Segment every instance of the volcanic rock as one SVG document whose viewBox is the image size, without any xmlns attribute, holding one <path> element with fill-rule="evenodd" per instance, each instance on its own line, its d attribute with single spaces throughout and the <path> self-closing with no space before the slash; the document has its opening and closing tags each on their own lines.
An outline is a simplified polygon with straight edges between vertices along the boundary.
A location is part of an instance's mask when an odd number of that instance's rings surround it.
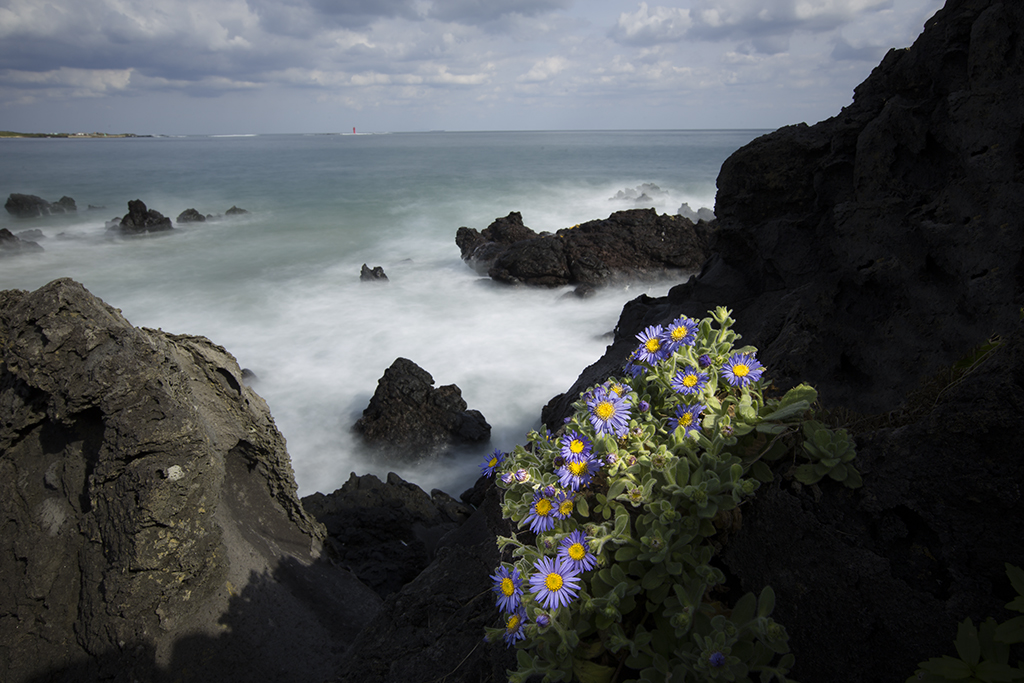
<svg viewBox="0 0 1024 683">
<path fill-rule="evenodd" d="M 250 212 L 234 205 L 226 211 L 225 214 L 230 216 L 237 215 L 242 215 L 250 213 Z"/>
<path fill-rule="evenodd" d="M 207 220 L 206 216 L 202 214 L 192 207 L 179 214 L 175 221 L 178 223 L 204 222 Z"/>
<path fill-rule="evenodd" d="M 301 500 L 305 509 L 326 527 L 336 561 L 351 571 L 366 585 L 374 589 L 382 598 L 398 590 L 418 575 L 431 561 L 440 538 L 456 528 L 472 514 L 472 508 L 439 491 L 434 491 L 429 495 L 417 486 L 401 479 L 397 474 L 389 473 L 386 483 L 371 475 L 357 476 L 353 472 L 350 479 L 339 489 L 330 494 L 316 493 Z"/>
<path fill-rule="evenodd" d="M 4 256 L 32 252 L 36 252 L 43 251 L 43 248 L 35 242 L 27 240 L 15 235 L 5 228 L 0 228 L 0 256 Z"/>
<path fill-rule="evenodd" d="M 468 410 L 457 385 L 446 385 L 434 389 L 432 376 L 413 362 L 399 357 L 384 373 L 371 400 L 354 427 L 367 443 L 395 457 L 408 460 L 437 456 L 453 445 L 482 443 L 490 439 L 490 426 L 478 410 Z"/>
<path fill-rule="evenodd" d="M 28 218 L 58 213 L 64 213 L 78 210 L 76 204 L 72 198 L 65 196 L 56 202 L 52 203 L 34 195 L 11 193 L 5 204 L 6 211 L 17 218 Z"/>
<path fill-rule="evenodd" d="M 0 541 L 0 664 L 7 682 L 54 680 L 326 680 L 360 627 L 379 608 L 380 598 L 350 573 L 323 560 L 324 529 L 301 507 L 284 441 L 262 399 L 243 384 L 235 358 L 207 339 L 136 328 L 79 284 L 63 278 L 33 292 L 0 291 L 0 517 L 5 521 Z"/>
<path fill-rule="evenodd" d="M 503 231 L 477 233 L 469 228 L 460 228 L 456 237 L 463 259 L 479 272 L 485 266 L 492 279 L 505 283 L 552 287 L 570 284 L 602 285 L 618 279 L 653 279 L 699 269 L 706 257 L 708 228 L 682 217 L 659 214 L 653 209 L 635 209 L 613 213 L 607 219 L 591 221 L 550 234 L 539 235 L 521 225 L 521 218 L 517 212 L 502 220 Z M 510 225 L 515 218 L 519 224 Z"/>
<path fill-rule="evenodd" d="M 388 278 L 381 266 L 376 266 L 371 269 L 365 262 L 361 267 L 360 280 L 364 282 L 375 282 L 387 282 Z"/>
<path fill-rule="evenodd" d="M 153 232 L 159 232 L 173 230 L 171 220 L 157 211 L 150 209 L 140 200 L 128 201 L 129 212 L 112 228 L 122 233 L 132 235 Z"/>
</svg>

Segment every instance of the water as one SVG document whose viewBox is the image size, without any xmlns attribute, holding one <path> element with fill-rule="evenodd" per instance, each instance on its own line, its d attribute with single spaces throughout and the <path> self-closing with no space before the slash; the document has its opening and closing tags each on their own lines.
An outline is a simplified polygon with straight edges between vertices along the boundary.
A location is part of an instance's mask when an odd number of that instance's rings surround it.
<svg viewBox="0 0 1024 683">
<path fill-rule="evenodd" d="M 398 474 L 428 490 L 438 487 L 456 496 L 476 480 L 479 462 L 494 448 L 510 449 L 539 424 L 540 409 L 603 353 L 623 303 L 641 294 L 662 295 L 678 280 L 610 289 L 584 301 L 565 296 L 569 289 L 545 290 L 497 287 L 462 264 L 454 238 L 459 225 L 482 229 L 499 216 L 520 210 L 525 224 L 537 231 L 552 231 L 633 206 L 610 198 L 620 191 L 653 182 L 664 192 L 652 197 L 659 212 L 674 213 L 684 201 L 694 209 L 714 206 L 717 171 L 728 154 L 765 131 L 615 131 L 203 137 L 84 140 L 0 140 L 0 198 L 17 191 L 55 201 L 65 194 L 77 200 L 78 214 L 18 220 L 0 211 L 0 226 L 17 232 L 38 227 L 44 252 L 0 260 L 0 289 L 35 289 L 58 277 L 73 277 L 136 325 L 210 337 L 259 377 L 252 387 L 266 400 L 288 445 L 301 495 L 338 489 L 351 473 Z M 435 386 L 457 383 L 468 406 L 481 411 L 493 428 L 491 444 L 427 465 L 381 464 L 370 458 L 350 432 L 385 370 L 399 356 L 411 359 L 434 376 Z M 137 198 L 172 219 L 188 208 L 219 215 L 235 204 L 251 213 L 206 224 L 186 224 L 170 235 L 110 239 L 104 222 L 127 213 L 127 201 Z M 385 286 L 361 282 L 361 264 L 382 265 L 390 280 Z"/>
</svg>

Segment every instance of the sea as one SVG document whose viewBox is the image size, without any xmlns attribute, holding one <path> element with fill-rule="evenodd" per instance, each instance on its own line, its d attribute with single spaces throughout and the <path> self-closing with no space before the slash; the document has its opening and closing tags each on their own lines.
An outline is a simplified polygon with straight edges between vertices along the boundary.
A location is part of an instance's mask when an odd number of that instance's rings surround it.
<svg viewBox="0 0 1024 683">
<path fill-rule="evenodd" d="M 225 348 L 255 376 L 250 386 L 265 399 L 288 448 L 301 496 L 339 489 L 352 474 L 398 475 L 428 491 L 437 488 L 457 497 L 480 476 L 479 463 L 495 449 L 509 450 L 540 426 L 541 408 L 603 354 L 624 303 L 642 294 L 659 297 L 688 276 L 610 287 L 585 300 L 572 295 L 572 287 L 549 289 L 499 286 L 462 263 L 454 238 L 460 225 L 482 230 L 497 218 L 516 210 L 535 232 L 554 231 L 641 205 L 674 215 L 683 206 L 713 209 L 719 166 L 734 151 L 768 130 L 664 130 L 658 131 L 435 132 L 363 134 L 262 135 L 0 140 L 0 198 L 13 193 L 33 194 L 52 202 L 69 195 L 79 208 L 73 213 L 20 220 L 0 211 L 0 229 L 41 231 L 43 251 L 0 259 L 0 289 L 33 290 L 59 277 L 74 278 L 137 326 L 206 337 Z M 432 375 L 436 386 L 456 384 L 470 408 L 480 411 L 492 427 L 491 442 L 428 461 L 382 462 L 351 432 L 385 370 L 400 356 L 411 360 Z M 106 223 L 127 213 L 127 201 L 137 199 L 172 219 L 188 208 L 222 219 L 180 224 L 171 233 L 133 237 L 115 236 Z M 361 282 L 361 265 L 383 267 L 388 282 Z M 223 216 L 233 206 L 248 212 L 237 216 Z"/>
</svg>

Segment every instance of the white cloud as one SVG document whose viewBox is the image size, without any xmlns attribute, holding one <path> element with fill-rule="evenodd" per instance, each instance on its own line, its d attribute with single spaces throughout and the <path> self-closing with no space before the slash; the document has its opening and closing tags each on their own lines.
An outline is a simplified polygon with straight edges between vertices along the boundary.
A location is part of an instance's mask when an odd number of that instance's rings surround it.
<svg viewBox="0 0 1024 683">
<path fill-rule="evenodd" d="M 561 56 L 551 56 L 535 63 L 529 71 L 519 76 L 516 80 L 523 83 L 540 82 L 549 80 L 557 74 L 565 70 L 569 65 L 568 60 Z"/>
<path fill-rule="evenodd" d="M 631 14 L 622 13 L 612 33 L 613 37 L 623 43 L 632 44 L 651 44 L 684 40 L 693 24 L 689 9 L 658 6 L 651 12 L 646 2 L 641 2 L 637 11 Z"/>
</svg>

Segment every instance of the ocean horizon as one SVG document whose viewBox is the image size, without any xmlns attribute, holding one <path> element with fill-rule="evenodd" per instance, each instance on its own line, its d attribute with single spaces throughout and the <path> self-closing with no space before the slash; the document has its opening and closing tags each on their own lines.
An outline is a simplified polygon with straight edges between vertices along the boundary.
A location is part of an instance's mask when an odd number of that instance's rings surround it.
<svg viewBox="0 0 1024 683">
<path fill-rule="evenodd" d="M 551 232 L 626 209 L 646 206 L 673 215 L 683 206 L 713 209 L 719 167 L 732 152 L 769 130 L 638 131 L 489 131 L 388 133 L 232 134 L 95 139 L 8 138 L 1 141 L 0 195 L 33 194 L 52 202 L 70 195 L 79 211 L 21 220 L 2 212 L 0 226 L 16 234 L 32 229 L 44 251 L 0 259 L 0 289 L 33 290 L 59 277 L 72 277 L 123 314 L 133 325 L 208 337 L 256 375 L 252 388 L 265 399 L 287 443 L 301 495 L 337 490 L 353 473 L 383 476 L 392 471 L 429 491 L 435 487 L 457 497 L 478 478 L 478 463 L 496 447 L 507 451 L 538 427 L 541 408 L 603 354 L 624 303 L 642 294 L 661 296 L 688 276 L 608 287 L 587 299 L 574 298 L 570 287 L 553 289 L 509 288 L 481 277 L 461 261 L 454 235 L 461 225 L 482 230 L 494 220 L 516 210 L 531 229 Z M 457 384 L 469 408 L 480 410 L 492 427 L 491 443 L 427 463 L 380 462 L 350 433 L 385 370 L 397 357 L 407 357 L 432 375 L 436 385 Z M 113 236 L 106 223 L 127 213 L 127 202 L 137 199 L 173 220 L 190 207 L 219 219 L 178 225 L 169 235 Z M 362 264 L 384 267 L 388 283 L 364 283 L 358 278 Z M 249 212 L 239 216 L 222 215 L 233 205 Z"/>
</svg>

